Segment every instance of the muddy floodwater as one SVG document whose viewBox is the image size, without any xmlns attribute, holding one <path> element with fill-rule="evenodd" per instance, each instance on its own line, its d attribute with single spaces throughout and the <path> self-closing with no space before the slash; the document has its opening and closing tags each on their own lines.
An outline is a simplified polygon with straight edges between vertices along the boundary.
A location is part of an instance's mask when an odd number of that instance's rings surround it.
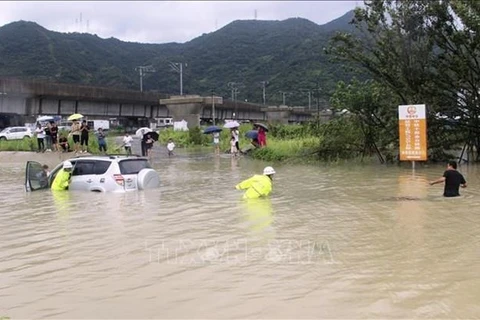
<svg viewBox="0 0 480 320">
<path fill-rule="evenodd" d="M 122 194 L 67 192 L 55 198 L 50 191 L 24 192 L 23 185 L 25 162 L 30 159 L 48 163 L 51 167 L 59 161 L 58 156 L 20 153 L 0 153 L 0 160 L 0 227 L 0 317 L 20 318 L 81 319 L 195 318 L 214 319 L 265 318 L 478 318 L 480 314 L 480 169 L 474 165 L 459 168 L 469 183 L 459 199 L 442 198 L 443 185 L 429 186 L 427 182 L 443 174 L 444 165 L 418 166 L 414 173 L 408 166 L 347 166 L 275 165 L 274 191 L 269 199 L 246 202 L 241 199 L 242 193 L 233 188 L 236 183 L 262 170 L 266 163 L 245 158 L 233 159 L 225 155 L 216 158 L 212 153 L 177 150 L 174 157 L 168 158 L 164 153 L 155 155 L 154 166 L 162 179 L 159 190 Z"/>
</svg>

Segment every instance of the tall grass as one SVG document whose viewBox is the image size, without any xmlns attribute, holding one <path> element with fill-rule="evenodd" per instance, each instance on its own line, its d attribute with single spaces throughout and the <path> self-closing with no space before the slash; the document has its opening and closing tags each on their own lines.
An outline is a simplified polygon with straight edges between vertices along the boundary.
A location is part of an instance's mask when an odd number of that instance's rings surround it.
<svg viewBox="0 0 480 320">
<path fill-rule="evenodd" d="M 16 140 L 0 140 L 0 151 L 37 151 L 37 139 L 35 138 L 24 138 L 26 139 Z"/>
<path fill-rule="evenodd" d="M 294 138 L 286 140 L 275 138 L 267 139 L 267 147 L 254 149 L 251 154 L 255 158 L 267 161 L 282 161 L 301 162 L 312 161 L 316 159 L 316 149 L 323 139 L 320 137 L 316 137 Z"/>
</svg>

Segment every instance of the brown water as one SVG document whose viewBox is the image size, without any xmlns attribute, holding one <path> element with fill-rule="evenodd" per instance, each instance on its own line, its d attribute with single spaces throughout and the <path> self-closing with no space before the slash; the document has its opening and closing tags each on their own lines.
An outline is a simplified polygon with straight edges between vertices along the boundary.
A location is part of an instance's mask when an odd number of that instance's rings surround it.
<svg viewBox="0 0 480 320">
<path fill-rule="evenodd" d="M 244 158 L 236 159 L 178 152 L 172 159 L 162 157 L 154 163 L 162 179 L 161 190 L 126 194 L 66 193 L 61 197 L 53 197 L 51 191 L 28 193 L 22 191 L 25 158 L 0 154 L 1 194 L 0 223 L 0 317 L 23 318 L 89 319 L 96 318 L 441 318 L 478 318 L 480 289 L 479 227 L 480 183 L 478 167 L 465 166 L 460 169 L 470 184 L 459 199 L 441 198 L 442 185 L 430 187 L 427 182 L 443 173 L 443 165 L 417 169 L 414 174 L 410 168 L 374 166 L 298 166 L 277 164 L 273 192 L 270 199 L 246 203 L 234 186 L 237 182 L 261 170 L 266 164 Z M 415 202 L 395 197 L 419 197 Z"/>
</svg>

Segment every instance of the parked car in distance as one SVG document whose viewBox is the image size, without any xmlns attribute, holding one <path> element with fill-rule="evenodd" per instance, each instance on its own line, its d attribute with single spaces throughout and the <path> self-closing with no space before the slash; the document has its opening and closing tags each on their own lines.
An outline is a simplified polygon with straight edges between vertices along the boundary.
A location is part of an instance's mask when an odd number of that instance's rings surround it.
<svg viewBox="0 0 480 320">
<path fill-rule="evenodd" d="M 110 155 L 104 156 L 80 156 L 69 159 L 73 166 L 69 190 L 77 190 L 99 192 L 116 192 L 118 193 L 157 188 L 160 184 L 160 179 L 158 174 L 151 166 L 147 158 L 138 156 Z M 57 165 L 51 172 L 47 179 L 48 183 L 41 179 L 42 169 L 42 164 L 34 161 L 28 161 L 26 166 L 25 187 L 27 192 L 50 188 L 56 175 L 63 166 L 63 162 Z"/>
<path fill-rule="evenodd" d="M 25 127 L 8 127 L 0 131 L 0 140 L 16 140 L 28 138 L 32 138 L 34 134 L 32 130 L 28 127 L 24 126 Z"/>
</svg>

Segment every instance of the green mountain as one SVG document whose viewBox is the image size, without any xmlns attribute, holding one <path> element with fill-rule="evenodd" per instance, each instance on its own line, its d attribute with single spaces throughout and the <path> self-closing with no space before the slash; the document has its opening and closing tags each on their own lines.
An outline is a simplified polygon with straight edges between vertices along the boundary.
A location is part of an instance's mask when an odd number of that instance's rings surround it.
<svg viewBox="0 0 480 320">
<path fill-rule="evenodd" d="M 349 12 L 342 17 L 324 25 L 318 25 L 306 19 L 294 18 L 281 21 L 265 21 L 249 20 L 235 21 L 214 32 L 200 36 L 186 43 L 147 44 L 126 42 L 113 38 L 103 39 L 95 35 L 75 33 L 61 33 L 50 31 L 33 22 L 19 21 L 8 24 L 0 28 L 0 76 L 7 76 L 42 79 L 61 82 L 114 87 L 139 90 L 139 73 L 135 67 L 152 65 L 156 72 L 147 73 L 143 79 L 143 91 L 156 91 L 169 94 L 179 94 L 179 73 L 171 69 L 170 62 L 185 62 L 183 73 L 183 93 L 209 95 L 212 91 L 227 98 L 231 96 L 231 83 L 238 87 L 237 100 L 262 103 L 262 81 L 268 81 L 266 88 L 267 103 L 273 104 L 282 103 L 282 92 L 287 92 L 285 96 L 287 105 L 308 105 L 307 90 L 318 89 L 320 101 L 327 99 L 336 82 L 351 78 L 340 65 L 332 63 L 323 51 L 329 39 L 339 30 L 352 30 L 349 24 L 354 12 Z M 312 106 L 317 93 L 312 91 Z"/>
</svg>

